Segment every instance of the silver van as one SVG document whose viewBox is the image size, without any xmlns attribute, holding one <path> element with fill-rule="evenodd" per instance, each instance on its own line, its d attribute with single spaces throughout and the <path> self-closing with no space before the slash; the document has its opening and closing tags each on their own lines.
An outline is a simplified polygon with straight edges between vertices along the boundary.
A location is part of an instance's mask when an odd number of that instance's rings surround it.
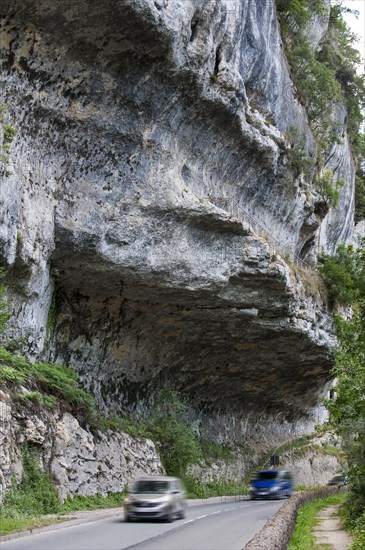
<svg viewBox="0 0 365 550">
<path fill-rule="evenodd" d="M 150 477 L 143 477 L 135 481 L 129 494 L 126 498 L 124 504 L 124 518 L 126 522 L 136 519 L 163 519 L 171 523 L 175 518 L 181 519 L 185 517 L 186 504 L 184 488 L 180 479 L 175 477 L 163 476 L 152 476 Z"/>
</svg>

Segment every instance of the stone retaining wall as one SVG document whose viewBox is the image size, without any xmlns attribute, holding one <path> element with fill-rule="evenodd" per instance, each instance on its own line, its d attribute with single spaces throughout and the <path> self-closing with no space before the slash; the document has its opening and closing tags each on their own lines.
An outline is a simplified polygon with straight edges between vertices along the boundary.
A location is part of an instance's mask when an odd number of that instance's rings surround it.
<svg viewBox="0 0 365 550">
<path fill-rule="evenodd" d="M 244 550 L 286 550 L 295 526 L 298 508 L 310 501 L 330 495 L 345 490 L 342 488 L 328 486 L 308 491 L 304 491 L 293 496 L 288 500 L 285 503 L 274 516 L 267 522 L 263 528 L 249 543 L 245 545 Z"/>
</svg>

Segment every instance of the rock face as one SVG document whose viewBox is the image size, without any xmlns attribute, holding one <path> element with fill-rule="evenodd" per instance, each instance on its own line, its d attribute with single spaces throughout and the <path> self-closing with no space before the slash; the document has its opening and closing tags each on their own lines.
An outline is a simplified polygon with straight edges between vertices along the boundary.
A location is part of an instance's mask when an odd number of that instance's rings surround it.
<svg viewBox="0 0 365 550">
<path fill-rule="evenodd" d="M 169 383 L 183 392 L 196 409 L 244 419 L 246 437 L 252 424 L 260 431 L 262 418 L 271 418 L 272 425 L 306 419 L 329 379 L 333 338 L 330 318 L 313 277 L 303 277 L 281 258 L 314 261 L 319 250 L 330 251 L 350 237 L 353 225 L 354 168 L 346 136 L 329 154 L 326 165 L 345 181 L 338 208 L 325 213 L 314 189 L 291 169 L 288 157 L 291 147 L 285 132 L 294 127 L 303 138 L 309 156 L 317 154 L 303 107 L 297 102 L 282 48 L 274 2 L 219 0 L 85 0 L 61 3 L 55 0 L 3 0 L 1 89 L 11 120 L 18 130 L 13 156 L 13 176 L 2 180 L 0 250 L 13 294 L 14 318 L 10 333 L 24 336 L 28 354 L 74 365 L 102 408 L 116 411 L 142 407 L 152 392 Z M 346 116 L 339 108 L 338 120 Z"/>
<path fill-rule="evenodd" d="M 165 473 L 159 455 L 152 441 L 148 439 L 132 437 L 126 433 L 109 430 L 102 432 L 82 427 L 77 419 L 68 412 L 55 411 L 51 412 L 39 406 L 30 403 L 21 405 L 13 401 L 9 394 L 0 390 L 0 504 L 5 493 L 11 486 L 13 477 L 19 482 L 23 472 L 21 449 L 24 444 L 30 445 L 38 451 L 40 468 L 52 474 L 61 502 L 68 496 L 106 495 L 117 492 L 121 492 L 135 479 L 142 475 L 155 475 Z M 295 451 L 286 452 L 281 458 L 281 468 L 293 471 L 295 475 L 295 484 L 299 486 L 310 486 L 324 484 L 342 468 L 337 455 L 329 455 L 320 449 L 320 445 L 330 443 L 322 439 L 317 442 L 317 449 L 311 447 L 308 451 L 301 451 L 300 455 Z M 204 462 L 190 466 L 187 473 L 190 477 L 198 480 L 203 484 L 231 481 L 240 485 L 257 466 L 260 456 L 260 451 L 254 452 L 255 442 L 253 442 L 252 451 L 244 450 L 238 446 L 234 449 L 231 458 L 225 460 L 221 459 L 209 464 Z"/>
<path fill-rule="evenodd" d="M 131 481 L 142 475 L 160 474 L 164 471 L 158 454 L 152 441 L 148 439 L 134 438 L 127 434 L 111 431 L 94 433 L 82 428 L 76 418 L 68 413 L 51 413 L 41 409 L 33 410 L 29 407 L 24 407 L 23 411 L 16 407 L 8 395 L 0 391 L 0 437 L 1 441 L 0 452 L 1 463 L 0 478 L 0 503 L 4 493 L 10 488 L 13 475 L 20 482 L 23 469 L 20 449 L 22 444 L 27 443 L 39 449 L 40 467 L 53 475 L 61 500 L 65 499 L 67 495 L 106 495 L 117 492 L 122 492 Z"/>
</svg>

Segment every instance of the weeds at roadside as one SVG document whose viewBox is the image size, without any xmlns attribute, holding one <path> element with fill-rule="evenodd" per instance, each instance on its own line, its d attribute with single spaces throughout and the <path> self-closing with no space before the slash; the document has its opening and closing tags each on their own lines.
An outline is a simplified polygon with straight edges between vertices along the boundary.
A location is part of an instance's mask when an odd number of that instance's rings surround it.
<svg viewBox="0 0 365 550">
<path fill-rule="evenodd" d="M 184 482 L 188 498 L 192 498 L 205 499 L 213 497 L 236 496 L 238 497 L 249 493 L 249 486 L 245 483 L 237 483 L 230 480 L 225 480 L 204 484 L 194 478 L 185 478 Z"/>
</svg>

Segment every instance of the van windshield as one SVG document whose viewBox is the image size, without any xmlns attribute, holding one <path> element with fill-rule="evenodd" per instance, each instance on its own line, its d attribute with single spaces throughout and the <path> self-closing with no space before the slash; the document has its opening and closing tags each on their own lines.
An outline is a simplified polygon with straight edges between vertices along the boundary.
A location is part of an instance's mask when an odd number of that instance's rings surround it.
<svg viewBox="0 0 365 550">
<path fill-rule="evenodd" d="M 255 477 L 255 480 L 263 481 L 264 480 L 270 480 L 274 479 L 278 476 L 278 472 L 274 471 L 261 471 L 263 472 L 258 472 Z"/>
<path fill-rule="evenodd" d="M 146 480 L 140 480 L 134 485 L 133 490 L 134 493 L 144 493 L 142 494 L 151 493 L 163 493 L 168 491 L 168 482 L 164 481 Z"/>
</svg>

